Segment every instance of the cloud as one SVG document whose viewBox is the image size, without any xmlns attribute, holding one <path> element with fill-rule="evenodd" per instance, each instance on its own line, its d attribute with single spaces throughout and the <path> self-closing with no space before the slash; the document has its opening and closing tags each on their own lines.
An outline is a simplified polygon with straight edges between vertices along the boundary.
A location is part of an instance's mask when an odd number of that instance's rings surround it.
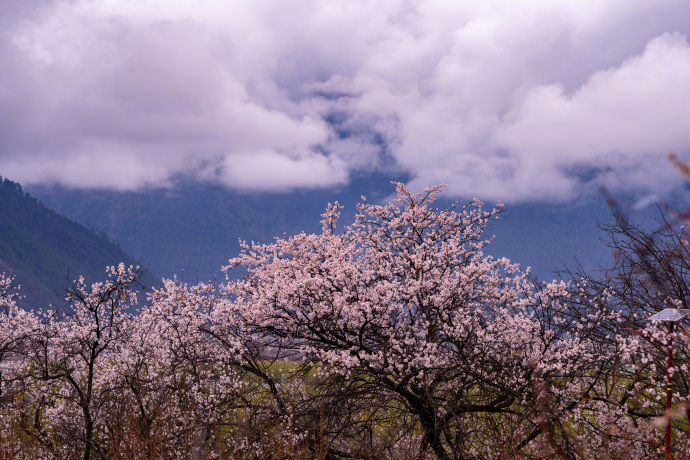
<svg viewBox="0 0 690 460">
<path fill-rule="evenodd" d="M 468 2 L 422 1 L 290 2 L 270 1 L 242 2 L 175 0 L 57 0 L 32 3 L 11 0 L 3 14 L 0 53 L 4 69 L 0 83 L 0 174 L 24 183 L 62 183 L 68 186 L 128 190 L 149 186 L 167 186 L 180 175 L 220 183 L 232 188 L 254 190 L 326 187 L 346 183 L 352 173 L 374 170 L 405 173 L 415 188 L 444 181 L 455 196 L 515 201 L 572 199 L 603 184 L 617 190 L 663 195 L 682 182 L 664 157 L 673 150 L 683 157 L 690 149 L 690 132 L 684 129 L 683 116 L 689 111 L 690 13 L 683 1 L 539 2 L 472 1 Z"/>
<path fill-rule="evenodd" d="M 347 169 L 336 160 L 323 155 L 308 153 L 302 156 L 292 158 L 274 151 L 260 152 L 226 157 L 222 169 L 222 178 L 225 183 L 233 187 L 250 190 L 266 190 L 279 191 L 297 187 L 322 187 L 347 182 Z"/>
<path fill-rule="evenodd" d="M 664 156 L 677 149 L 686 150 L 690 145 L 690 138 L 682 120 L 690 110 L 690 47 L 681 34 L 666 34 L 652 40 L 641 54 L 628 59 L 617 67 L 596 72 L 575 91 L 569 94 L 558 84 L 533 87 L 521 102 L 505 116 L 505 121 L 495 134 L 496 144 L 523 160 L 516 168 L 516 179 L 528 182 L 541 179 L 544 169 L 554 172 L 565 186 L 559 192 L 566 195 L 577 192 L 577 177 L 568 177 L 568 173 L 577 168 L 596 168 L 600 170 L 602 180 L 619 188 L 625 186 L 640 190 L 662 186 L 665 171 L 672 172 Z"/>
</svg>

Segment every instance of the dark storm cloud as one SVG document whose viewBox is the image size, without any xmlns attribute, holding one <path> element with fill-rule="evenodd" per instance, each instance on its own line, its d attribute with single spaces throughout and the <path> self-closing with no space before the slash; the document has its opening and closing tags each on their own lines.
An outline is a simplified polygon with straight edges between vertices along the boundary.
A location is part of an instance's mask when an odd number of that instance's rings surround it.
<svg viewBox="0 0 690 460">
<path fill-rule="evenodd" d="M 436 1 L 280 2 L 81 0 L 34 3 L 13 0 L 2 7 L 0 41 L 0 174 L 24 183 L 59 182 L 72 186 L 134 189 L 147 185 L 164 186 L 180 174 L 252 190 L 323 187 L 346 182 L 351 172 L 390 167 L 409 173 L 414 187 L 445 181 L 457 196 L 475 195 L 506 200 L 570 199 L 590 186 L 575 171 L 588 170 L 587 180 L 633 191 L 661 194 L 680 183 L 664 157 L 671 151 L 686 152 L 690 147 L 690 133 L 682 120 L 689 109 L 690 47 L 688 43 L 690 12 L 683 1 L 455 2 Z"/>
</svg>

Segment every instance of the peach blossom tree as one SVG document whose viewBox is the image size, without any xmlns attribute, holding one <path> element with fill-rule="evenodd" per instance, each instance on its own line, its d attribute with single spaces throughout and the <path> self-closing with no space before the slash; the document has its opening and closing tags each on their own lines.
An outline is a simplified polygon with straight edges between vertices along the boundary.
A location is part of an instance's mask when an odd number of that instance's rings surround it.
<svg viewBox="0 0 690 460">
<path fill-rule="evenodd" d="M 444 185 L 414 194 L 398 183 L 396 200 L 384 205 L 360 203 L 354 224 L 337 233 L 340 205 L 330 205 L 323 217 L 323 229 L 319 235 L 301 234 L 276 240 L 271 245 L 244 244 L 242 253 L 225 268 L 243 267 L 245 276 L 224 286 L 230 299 L 214 311 L 216 327 L 232 324 L 255 337 L 256 342 L 276 341 L 282 349 L 318 369 L 319 380 L 315 393 L 323 396 L 323 407 L 347 400 L 360 415 L 359 441 L 348 443 L 337 440 L 342 427 L 333 431 L 331 449 L 343 451 L 360 444 L 371 427 L 405 419 L 409 435 L 418 434 L 420 456 L 429 450 L 439 459 L 485 454 L 479 419 L 488 420 L 498 415 L 515 425 L 513 445 L 523 447 L 544 431 L 533 409 L 540 394 L 541 383 L 559 392 L 551 401 L 557 411 L 572 411 L 591 391 L 614 359 L 609 349 L 616 340 L 608 332 L 604 341 L 594 333 L 603 322 L 615 319 L 617 312 L 590 306 L 574 315 L 568 300 L 572 290 L 564 283 L 538 284 L 507 259 L 484 255 L 484 232 L 489 221 L 499 215 L 502 206 L 485 211 L 478 199 L 461 208 L 437 209 L 432 206 Z"/>
</svg>

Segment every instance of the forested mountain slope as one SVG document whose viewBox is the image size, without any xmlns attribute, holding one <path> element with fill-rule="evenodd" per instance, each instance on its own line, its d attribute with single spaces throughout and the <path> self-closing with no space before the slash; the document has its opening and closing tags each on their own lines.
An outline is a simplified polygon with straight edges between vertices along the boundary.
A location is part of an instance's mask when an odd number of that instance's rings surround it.
<svg viewBox="0 0 690 460">
<path fill-rule="evenodd" d="M 320 220 L 328 202 L 338 201 L 344 206 L 340 228 L 352 222 L 362 195 L 371 203 L 381 202 L 395 190 L 388 179 L 372 176 L 357 178 L 345 187 L 323 190 L 300 190 L 278 193 L 257 193 L 232 191 L 218 185 L 183 183 L 172 188 L 125 192 L 68 189 L 56 186 L 35 186 L 30 190 L 49 206 L 77 221 L 103 231 L 136 258 L 146 261 L 154 272 L 166 277 L 181 276 L 188 282 L 208 281 L 221 274 L 220 268 L 239 252 L 238 238 L 270 244 L 277 235 L 320 232 Z M 493 221 L 486 233 L 488 237 L 496 235 L 494 242 L 486 248 L 487 253 L 499 257 L 508 257 L 548 279 L 555 270 L 573 262 L 576 256 L 589 270 L 610 260 L 610 252 L 599 239 L 606 237 L 596 225 L 611 218 L 604 197 L 596 195 L 577 203 L 557 204 L 540 203 L 507 205 L 501 219 Z M 658 213 L 651 205 L 643 212 L 634 212 L 633 218 L 648 218 Z M 439 200 L 438 207 L 448 207 L 453 200 Z M 487 201 L 485 205 L 488 209 L 496 204 Z"/>
<path fill-rule="evenodd" d="M 259 193 L 231 191 L 219 185 L 182 183 L 171 189 L 156 189 L 131 192 L 120 192 L 104 190 L 81 190 L 52 186 L 35 186 L 30 190 L 50 207 L 75 220 L 103 231 L 137 259 L 145 260 L 153 271 L 164 277 L 178 276 L 189 282 L 208 281 L 224 275 L 220 270 L 239 250 L 238 239 L 267 243 L 272 242 L 274 237 L 303 232 L 311 233 L 320 231 L 320 220 L 328 202 L 338 201 L 345 206 L 343 213 L 343 226 L 352 221 L 362 194 L 370 200 L 379 201 L 395 190 L 388 180 L 356 180 L 346 187 L 323 190 L 300 190 L 278 193 Z"/>
<path fill-rule="evenodd" d="M 83 275 L 87 281 L 92 282 L 104 279 L 106 265 L 115 265 L 120 262 L 137 265 L 136 261 L 102 233 L 97 233 L 49 209 L 36 199 L 23 191 L 20 184 L 5 179 L 0 181 L 0 270 L 15 276 L 15 284 L 21 285 L 21 305 L 28 308 L 44 309 L 51 303 L 58 306 L 61 300 L 57 294 L 67 281 Z M 150 284 L 156 283 L 156 279 L 150 274 L 145 281 Z"/>
</svg>

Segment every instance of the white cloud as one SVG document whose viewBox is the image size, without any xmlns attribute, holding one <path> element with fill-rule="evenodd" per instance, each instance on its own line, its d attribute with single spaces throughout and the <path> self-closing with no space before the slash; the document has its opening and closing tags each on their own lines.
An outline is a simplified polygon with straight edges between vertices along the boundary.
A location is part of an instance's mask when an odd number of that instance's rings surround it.
<svg viewBox="0 0 690 460">
<path fill-rule="evenodd" d="M 496 143 L 516 157 L 524 160 L 517 170 L 517 176 L 539 180 L 544 169 L 549 168 L 564 180 L 571 167 L 596 167 L 606 171 L 604 182 L 641 190 L 663 186 L 663 170 L 667 171 L 666 179 L 673 181 L 675 174 L 665 158 L 667 154 L 678 149 L 685 150 L 690 148 L 690 136 L 683 121 L 690 109 L 690 46 L 680 34 L 667 34 L 652 40 L 641 54 L 628 59 L 618 67 L 595 72 L 584 84 L 571 94 L 567 94 L 559 84 L 535 87 L 505 118 L 505 122 L 496 132 Z M 567 195 L 573 192 L 573 183 L 563 182 L 568 185 L 557 192 Z M 662 180 L 654 184 L 653 179 Z"/>
<path fill-rule="evenodd" d="M 345 183 L 347 179 L 347 168 L 337 159 L 329 158 L 323 155 L 311 153 L 293 157 L 274 151 L 260 151 L 249 154 L 225 156 L 222 166 L 222 181 L 230 187 L 252 190 L 266 190 L 279 191 L 297 187 L 321 187 Z"/>
<path fill-rule="evenodd" d="M 472 1 L 468 2 L 424 1 L 282 2 L 278 1 L 232 2 L 217 0 L 56 0 L 29 9 L 23 2 L 11 2 L 0 33 L 0 57 L 6 70 L 0 76 L 0 174 L 24 183 L 59 182 L 72 186 L 134 189 L 147 185 L 164 186 L 181 174 L 242 189 L 273 190 L 343 184 L 352 172 L 388 168 L 411 175 L 414 188 L 445 181 L 453 194 L 503 200 L 568 199 L 586 191 L 590 183 L 604 182 L 611 188 L 660 194 L 681 183 L 664 157 L 673 150 L 682 156 L 690 150 L 690 132 L 684 129 L 683 115 L 689 111 L 690 12 L 684 1 Z"/>
</svg>

